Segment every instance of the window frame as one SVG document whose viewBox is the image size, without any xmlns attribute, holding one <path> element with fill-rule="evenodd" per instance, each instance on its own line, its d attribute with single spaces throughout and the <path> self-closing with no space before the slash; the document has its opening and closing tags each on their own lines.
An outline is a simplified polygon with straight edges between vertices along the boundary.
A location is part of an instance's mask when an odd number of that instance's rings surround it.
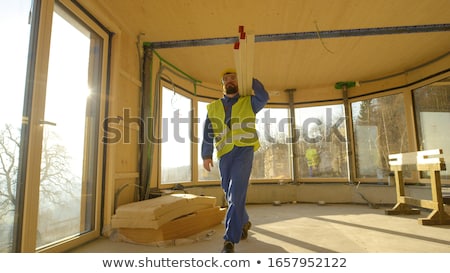
<svg viewBox="0 0 450 273">
<path fill-rule="evenodd" d="M 23 166 L 25 179 L 23 192 L 20 193 L 23 201 L 23 208 L 21 221 L 15 241 L 14 251 L 21 252 L 63 252 L 100 236 L 102 211 L 103 167 L 104 145 L 102 145 L 102 126 L 101 122 L 105 116 L 108 74 L 110 33 L 83 10 L 70 0 L 55 0 L 51 1 L 40 1 L 34 5 L 40 8 L 38 18 L 38 29 L 36 29 L 36 55 L 29 60 L 28 66 L 32 65 L 26 79 L 31 83 L 29 89 L 33 94 L 27 106 L 30 110 L 28 123 L 29 129 L 27 149 L 24 153 L 27 164 Z M 94 195 L 92 204 L 94 217 L 90 219 L 93 227 L 89 231 L 81 233 L 41 247 L 36 248 L 38 214 L 40 166 L 43 129 L 40 123 L 44 115 L 50 47 L 50 40 L 52 29 L 52 20 L 56 5 L 69 13 L 74 20 L 81 22 L 102 39 L 103 43 L 99 66 L 101 70 L 99 74 L 99 106 L 97 119 L 98 123 L 94 125 L 98 132 L 96 141 L 98 149 L 96 153 L 96 172 L 93 191 Z"/>
</svg>

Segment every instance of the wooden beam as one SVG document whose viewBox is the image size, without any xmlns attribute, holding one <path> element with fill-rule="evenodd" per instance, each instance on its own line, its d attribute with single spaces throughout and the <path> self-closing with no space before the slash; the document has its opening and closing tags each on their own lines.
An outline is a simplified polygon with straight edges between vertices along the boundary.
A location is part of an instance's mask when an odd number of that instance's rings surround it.
<svg viewBox="0 0 450 273">
<path fill-rule="evenodd" d="M 247 47 L 247 52 L 246 69 L 245 90 L 248 90 L 252 95 L 253 93 L 252 85 L 253 81 L 254 59 L 255 40 L 255 36 L 252 32 L 248 32 L 246 41 Z"/>
<path fill-rule="evenodd" d="M 251 33 L 249 34 L 244 31 L 244 27 L 240 25 L 239 30 L 239 42 L 235 43 L 234 48 L 234 57 L 238 80 L 239 88 L 239 92 L 241 96 L 247 96 L 253 94 L 252 85 L 253 74 L 254 58 L 254 51 L 255 35 Z"/>
</svg>

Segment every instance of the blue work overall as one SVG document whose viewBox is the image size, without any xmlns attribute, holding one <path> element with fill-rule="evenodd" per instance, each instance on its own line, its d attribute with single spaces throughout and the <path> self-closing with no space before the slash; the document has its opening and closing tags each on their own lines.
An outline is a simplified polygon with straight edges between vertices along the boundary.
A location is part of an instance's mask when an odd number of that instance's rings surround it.
<svg viewBox="0 0 450 273">
<path fill-rule="evenodd" d="M 248 184 L 252 168 L 254 153 L 253 145 L 244 147 L 235 146 L 230 152 L 222 156 L 219 160 L 219 168 L 221 176 L 221 185 L 225 193 L 228 204 L 228 208 L 225 221 L 225 229 L 224 240 L 239 243 L 242 233 L 242 227 L 248 222 L 249 218 L 245 207 Z"/>
<path fill-rule="evenodd" d="M 243 226 L 250 220 L 245 207 L 248 184 L 252 168 L 254 153 L 259 147 L 259 143 L 256 132 L 254 137 L 248 137 L 247 134 L 252 132 L 247 125 L 233 122 L 231 121 L 239 117 L 244 117 L 243 121 L 249 121 L 254 122 L 254 117 L 265 105 L 269 98 L 268 94 L 263 85 L 257 80 L 253 78 L 253 89 L 256 94 L 245 98 L 238 96 L 231 98 L 225 96 L 221 99 L 211 103 L 208 107 L 208 115 L 205 121 L 203 136 L 202 151 L 202 158 L 212 158 L 213 150 L 213 142 L 216 142 L 217 154 L 219 161 L 219 169 L 221 177 L 221 185 L 224 191 L 229 207 L 226 215 L 224 240 L 238 243 L 241 238 Z M 228 135 L 227 129 L 233 130 L 232 136 Z M 236 137 L 244 133 L 246 136 L 242 138 Z M 226 138 L 231 136 L 231 140 Z"/>
</svg>

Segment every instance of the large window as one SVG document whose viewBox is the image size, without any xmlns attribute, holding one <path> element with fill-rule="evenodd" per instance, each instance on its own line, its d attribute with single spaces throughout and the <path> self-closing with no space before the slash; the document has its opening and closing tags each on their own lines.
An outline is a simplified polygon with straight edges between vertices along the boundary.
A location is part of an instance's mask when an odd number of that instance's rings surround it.
<svg viewBox="0 0 450 273">
<path fill-rule="evenodd" d="M 257 180 L 261 179 L 272 180 L 290 180 L 292 177 L 292 164 L 290 126 L 290 121 L 288 117 L 288 109 L 265 108 L 256 114 L 256 126 L 261 146 L 259 150 L 255 153 L 251 178 Z"/>
<path fill-rule="evenodd" d="M 98 144 L 100 104 L 101 54 L 103 47 L 101 38 L 84 25 L 76 20 L 62 8 L 57 6 L 53 15 L 49 65 L 45 104 L 44 120 L 41 122 L 44 134 L 42 144 L 38 226 L 36 243 L 38 248 L 67 237 L 90 231 L 94 228 L 95 198 L 95 193 L 97 177 Z"/>
<path fill-rule="evenodd" d="M 214 149 L 213 158 L 213 166 L 210 172 L 206 171 L 203 166 L 203 161 L 201 155 L 201 149 L 203 137 L 204 127 L 204 123 L 207 116 L 207 107 L 206 107 L 208 103 L 204 102 L 198 102 L 198 133 L 199 138 L 198 149 L 198 181 L 220 181 L 220 175 L 218 167 L 219 166 L 216 152 Z"/>
<path fill-rule="evenodd" d="M 364 181 L 386 182 L 391 174 L 388 159 L 389 154 L 409 152 L 410 148 L 406 116 L 404 92 L 387 96 L 375 97 L 351 103 L 352 122 L 354 143 L 348 146 L 348 140 L 344 104 L 295 108 L 295 118 L 290 117 L 288 108 L 264 108 L 256 116 L 256 125 L 261 146 L 255 154 L 251 178 L 252 182 L 312 181 L 348 181 L 350 174 L 350 160 L 354 160 L 356 177 Z M 190 141 L 190 127 L 191 99 L 171 90 L 163 88 L 163 105 L 162 182 L 166 184 L 192 182 L 191 163 L 191 148 L 196 146 Z M 450 80 L 447 79 L 414 91 L 414 102 L 420 150 L 438 148 L 443 150 L 448 162 L 448 151 L 450 147 L 445 139 L 448 134 L 445 128 L 450 128 Z M 207 117 L 206 102 L 199 101 L 197 105 L 197 166 L 198 181 L 219 181 L 218 160 L 214 152 L 214 167 L 211 172 L 204 171 L 201 155 L 201 143 L 206 115 Z M 406 171 L 403 176 L 410 177 L 413 173 Z M 354 154 L 348 152 L 348 147 L 353 147 Z M 443 177 L 448 177 L 448 171 L 443 171 Z M 353 154 L 354 158 L 349 159 L 349 154 Z M 295 130 L 290 129 L 295 122 Z"/>
<path fill-rule="evenodd" d="M 352 103 L 353 125 L 356 155 L 356 167 L 357 177 L 364 178 L 375 178 L 379 180 L 386 180 L 389 174 L 390 170 L 388 162 L 388 155 L 398 153 L 408 152 L 408 142 L 407 127 L 405 113 L 404 98 L 403 94 L 393 95 L 370 99 L 365 100 Z"/>
<path fill-rule="evenodd" d="M 9 37 L 0 43 L 0 75 L 2 75 L 0 94 L 0 252 L 12 252 L 14 223 L 18 199 L 16 195 L 17 186 L 21 183 L 19 180 L 19 157 L 21 145 L 21 134 L 24 99 L 25 82 L 27 66 L 28 48 L 30 36 L 30 31 L 29 16 L 32 0 L 20 0 L 16 1 L 0 1 L 0 27 L 3 37 Z"/>
<path fill-rule="evenodd" d="M 300 178 L 348 178 L 348 172 L 347 140 L 345 118 L 343 105 L 329 105 L 327 106 L 322 106 L 299 108 L 295 109 L 295 118 L 298 141 L 294 142 L 298 149 L 298 156 L 300 156 L 299 165 Z"/>
<path fill-rule="evenodd" d="M 61 250 L 67 249 L 74 239 L 89 240 L 100 234 L 99 221 L 102 151 L 99 144 L 100 121 L 103 114 L 102 97 L 105 91 L 105 74 L 107 33 L 85 17 L 81 20 L 82 13 L 68 1 L 62 0 L 44 4 L 40 1 L 15 1 L 0 5 L 0 21 L 9 38 L 0 44 L 0 53 L 4 62 L 0 65 L 1 73 L 6 76 L 2 81 L 0 105 L 0 252 L 22 252 L 45 251 L 51 248 Z"/>
<path fill-rule="evenodd" d="M 444 154 L 444 158 L 448 167 L 450 164 L 450 142 L 448 138 L 450 135 L 450 78 L 449 78 L 415 90 L 413 92 L 415 116 L 417 131 L 419 146 L 419 150 L 442 149 Z M 441 176 L 445 178 L 450 178 L 450 169 L 445 171 L 441 171 Z"/>
<path fill-rule="evenodd" d="M 162 112 L 161 135 L 161 183 L 166 184 L 186 182 L 192 181 L 191 154 L 192 141 L 191 126 L 192 100 L 170 89 L 163 87 L 162 92 Z"/>
<path fill-rule="evenodd" d="M 290 127 L 287 109 L 263 108 L 256 116 L 256 126 L 261 146 L 259 150 L 255 152 L 251 177 L 254 180 L 290 180 L 292 177 L 292 165 Z M 201 140 L 198 147 L 198 173 L 200 181 L 216 181 L 220 180 L 220 174 L 218 168 L 218 160 L 214 149 L 213 162 L 214 166 L 210 172 L 204 171 L 201 155 Z M 198 106 L 199 124 L 199 135 L 202 139 L 203 133 L 204 121 L 207 115 L 206 107 L 207 103 L 203 102 L 199 102 Z"/>
</svg>

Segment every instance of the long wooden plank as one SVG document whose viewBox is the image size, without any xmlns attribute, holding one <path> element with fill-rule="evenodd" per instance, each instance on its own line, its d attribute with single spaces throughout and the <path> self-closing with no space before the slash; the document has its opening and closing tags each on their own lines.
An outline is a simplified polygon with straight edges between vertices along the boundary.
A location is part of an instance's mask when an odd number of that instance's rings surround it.
<svg viewBox="0 0 450 273">
<path fill-rule="evenodd" d="M 247 94 L 246 85 L 246 80 L 247 68 L 246 64 L 247 58 L 247 48 L 246 35 L 246 31 L 245 33 L 244 31 L 240 33 L 240 37 L 239 42 L 240 40 L 240 46 L 239 51 L 240 55 L 239 62 L 240 62 L 239 66 L 241 71 L 240 70 L 238 80 L 239 86 L 239 91 L 240 95 L 245 96 L 249 94 Z"/>
<path fill-rule="evenodd" d="M 234 50 L 233 52 L 235 65 L 237 78 L 238 78 L 238 86 L 240 94 L 243 89 L 241 78 L 242 76 L 242 72 L 241 63 L 242 65 L 241 59 L 240 42 L 236 42 L 234 46 Z"/>
<path fill-rule="evenodd" d="M 253 80 L 254 54 L 255 35 L 252 32 L 248 33 L 245 31 L 243 26 L 239 26 L 239 42 L 236 42 L 234 46 L 234 58 L 237 76 L 238 78 L 239 92 L 241 96 L 247 96 L 253 94 L 252 84 Z"/>
<path fill-rule="evenodd" d="M 117 217 L 117 215 L 113 216 L 111 223 L 112 228 L 152 228 L 156 229 L 169 222 L 180 217 L 194 213 L 197 211 L 212 208 L 212 206 L 203 204 L 193 204 L 178 208 L 165 214 L 160 216 L 156 219 L 149 219 L 145 214 L 145 212 L 143 212 L 141 217 Z"/>
<path fill-rule="evenodd" d="M 252 84 L 253 82 L 254 59 L 255 38 L 255 35 L 251 32 L 247 32 L 246 45 L 247 43 L 247 49 L 246 70 L 246 75 L 245 86 L 246 94 L 250 95 L 253 94 Z"/>
<path fill-rule="evenodd" d="M 120 206 L 116 209 L 116 216 L 122 218 L 126 217 L 131 218 L 135 218 L 144 217 L 150 219 L 157 219 L 161 216 L 179 208 L 191 205 L 198 204 L 206 204 L 212 207 L 216 205 L 216 198 L 211 196 L 199 196 L 191 194 L 170 194 L 155 198 L 127 204 Z"/>
</svg>

